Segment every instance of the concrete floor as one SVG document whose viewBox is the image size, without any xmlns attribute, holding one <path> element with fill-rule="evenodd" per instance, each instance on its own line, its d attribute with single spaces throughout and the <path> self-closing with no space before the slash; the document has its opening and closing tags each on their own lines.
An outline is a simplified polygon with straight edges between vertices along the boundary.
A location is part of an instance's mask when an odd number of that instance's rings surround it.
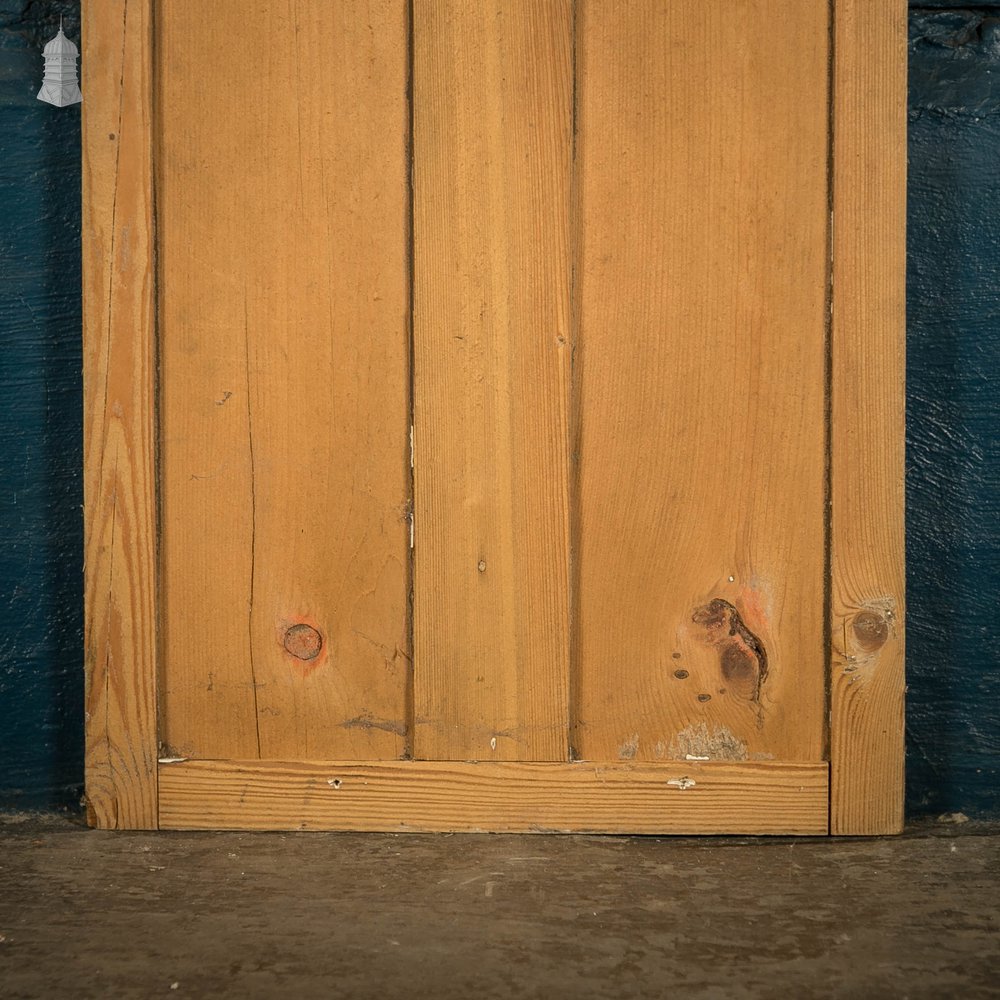
<svg viewBox="0 0 1000 1000">
<path fill-rule="evenodd" d="M 1000 998 L 1000 826 L 920 826 L 897 839 L 833 840 L 191 833 L 113 834 L 89 831 L 63 819 L 0 816 L 0 996 L 6 998 L 290 997 L 355 998 L 661 998 Z"/>
</svg>

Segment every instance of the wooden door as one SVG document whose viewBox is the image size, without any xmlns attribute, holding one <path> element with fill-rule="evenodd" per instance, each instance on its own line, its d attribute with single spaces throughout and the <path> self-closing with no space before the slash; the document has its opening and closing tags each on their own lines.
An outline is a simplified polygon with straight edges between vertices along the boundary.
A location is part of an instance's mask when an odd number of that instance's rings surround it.
<svg viewBox="0 0 1000 1000">
<path fill-rule="evenodd" d="M 900 828 L 902 768 L 902 316 L 905 6 L 900 0 L 739 0 L 735 2 L 378 0 L 214 5 L 211 19 L 192 15 L 194 0 L 122 0 L 86 7 L 84 23 L 88 802 L 96 826 L 652 832 L 876 833 Z"/>
</svg>

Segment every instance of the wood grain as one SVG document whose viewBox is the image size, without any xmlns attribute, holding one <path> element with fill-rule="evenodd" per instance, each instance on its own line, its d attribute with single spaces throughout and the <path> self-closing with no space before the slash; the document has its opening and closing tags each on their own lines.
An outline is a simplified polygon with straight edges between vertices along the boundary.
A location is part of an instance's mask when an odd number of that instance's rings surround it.
<svg viewBox="0 0 1000 1000">
<path fill-rule="evenodd" d="M 577 26 L 579 200 L 577 410 L 578 473 L 574 533 L 577 604 L 574 749 L 583 757 L 646 760 L 698 754 L 810 762 L 824 756 L 824 635 L 825 329 L 827 273 L 827 4 L 768 0 L 726 5 L 681 0 L 668 4 L 582 4 Z"/>
<path fill-rule="evenodd" d="M 89 823 L 104 828 L 155 828 L 157 823 L 155 498 L 153 252 L 150 31 L 150 0 L 110 0 L 84 5 L 82 30 L 83 80 L 83 305 L 86 753 L 86 796 Z"/>
<path fill-rule="evenodd" d="M 823 834 L 827 828 L 827 764 L 672 764 L 648 765 L 487 762 L 479 764 L 455 762 L 307 763 L 200 761 L 164 765 L 161 769 L 161 827 L 179 829 L 307 829 L 484 832 L 538 832 Z"/>
<path fill-rule="evenodd" d="M 207 18 L 195 2 L 163 4 L 157 14 L 157 72 L 162 434 L 164 668 L 162 732 L 171 756 L 392 758 L 404 754 L 407 744 L 409 495 L 407 3 L 403 0 L 300 0 L 294 5 L 225 1 Z"/>
<path fill-rule="evenodd" d="M 87 796 L 90 822 L 103 827 L 718 833 L 884 833 L 901 828 L 903 743 L 903 348 L 905 5 L 832 4 L 758 0 L 732 5 L 517 1 L 497 9 L 451 0 L 414 0 L 414 496 L 409 471 L 408 5 L 404 0 L 248 6 L 225 0 L 206 22 L 189 2 L 159 5 L 153 45 L 150 0 L 112 0 L 84 6 L 84 215 Z M 411 678 L 407 623 L 410 504 L 416 505 L 416 674 Z M 157 765 L 157 679 L 165 755 L 205 759 Z M 832 668 L 828 769 L 824 720 L 826 665 Z M 824 569 L 829 583 L 831 650 L 824 644 Z M 826 330 L 831 244 L 834 321 Z M 832 95 L 834 176 L 826 172 Z M 832 26 L 834 93 L 827 94 Z M 240 52 L 218 74 L 219 52 Z"/>
<path fill-rule="evenodd" d="M 414 4 L 414 139 L 415 671 L 416 755 L 424 758 L 564 760 L 568 752 L 568 548 L 569 215 L 572 96 L 572 10 L 567 0 L 539 4 L 521 0 L 500 6 L 444 0 Z"/>
<path fill-rule="evenodd" d="M 904 548 L 906 56 L 906 4 L 899 0 L 871 4 L 862 0 L 838 0 L 836 7 L 834 98 L 834 191 L 831 490 L 832 500 L 831 832 L 838 834 L 881 834 L 901 831 L 903 822 L 904 716 Z"/>
</svg>

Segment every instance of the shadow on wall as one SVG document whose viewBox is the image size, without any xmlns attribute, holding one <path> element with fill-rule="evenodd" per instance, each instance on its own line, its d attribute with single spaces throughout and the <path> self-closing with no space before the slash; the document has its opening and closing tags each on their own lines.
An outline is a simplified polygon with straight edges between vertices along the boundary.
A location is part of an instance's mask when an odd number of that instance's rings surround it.
<svg viewBox="0 0 1000 1000">
<path fill-rule="evenodd" d="M 53 808 L 77 803 L 82 776 L 82 605 L 81 444 L 80 107 L 57 108 L 34 99 L 41 82 L 41 47 L 57 31 L 60 13 L 68 36 L 79 40 L 79 2 L 0 0 L 0 471 L 0 739 L 0 806 L 11 808 Z"/>
<path fill-rule="evenodd" d="M 911 10 L 910 186 L 909 190 L 908 537 L 909 622 L 908 803 L 910 814 L 956 811 L 985 816 L 1000 814 L 997 754 L 1000 738 L 1000 635 L 995 624 L 1000 595 L 1000 396 L 995 387 L 1000 367 L 1000 139 L 1000 7 L 941 10 L 947 3 Z M 82 777 L 82 597 L 79 192 L 80 106 L 58 109 L 34 100 L 41 78 L 41 49 L 64 15 L 66 34 L 79 42 L 79 0 L 0 0 L 0 471 L 0 761 L 0 808 L 51 808 L 76 802 Z"/>
<path fill-rule="evenodd" d="M 908 805 L 910 814 L 953 811 L 994 818 L 1000 811 L 1000 636 L 996 624 L 1000 595 L 1000 397 L 995 383 L 1000 372 L 1000 61 L 1000 6 L 971 8 L 963 10 L 910 9 L 907 496 L 908 620 Z"/>
</svg>

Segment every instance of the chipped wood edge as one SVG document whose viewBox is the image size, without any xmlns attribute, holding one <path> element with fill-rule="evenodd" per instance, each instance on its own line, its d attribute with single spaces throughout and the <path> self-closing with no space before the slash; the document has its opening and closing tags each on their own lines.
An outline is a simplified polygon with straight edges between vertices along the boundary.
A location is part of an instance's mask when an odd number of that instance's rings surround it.
<svg viewBox="0 0 1000 1000">
<path fill-rule="evenodd" d="M 828 765 L 824 762 L 796 764 L 762 763 L 676 762 L 657 764 L 398 761 L 268 762 L 264 761 L 192 760 L 160 763 L 160 827 L 166 829 L 322 830 L 412 832 L 472 832 L 658 834 L 775 834 L 826 835 L 828 813 Z"/>
<path fill-rule="evenodd" d="M 85 780 L 88 822 L 100 828 L 145 829 L 157 827 L 155 471 L 155 367 L 151 94 L 152 0 L 104 0 L 83 4 L 82 44 L 83 100 L 83 232 L 84 503 L 86 730 Z"/>
<path fill-rule="evenodd" d="M 830 686 L 831 834 L 880 834 L 900 832 L 903 824 L 904 764 L 904 542 L 906 11 L 905 0 L 835 0 L 833 84 L 833 192 L 831 382 Z"/>
</svg>

